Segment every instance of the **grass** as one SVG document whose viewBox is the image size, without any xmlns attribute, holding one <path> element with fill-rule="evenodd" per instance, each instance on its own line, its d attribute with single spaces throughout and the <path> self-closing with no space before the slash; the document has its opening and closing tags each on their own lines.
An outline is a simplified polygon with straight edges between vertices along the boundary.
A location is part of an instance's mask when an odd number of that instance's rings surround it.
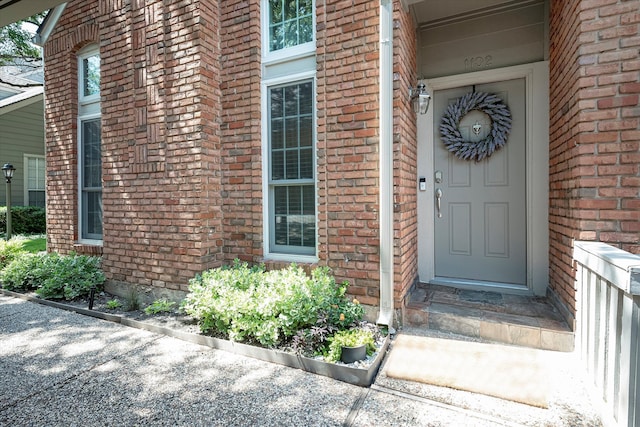
<svg viewBox="0 0 640 427">
<path fill-rule="evenodd" d="M 40 252 L 46 250 L 46 238 L 39 235 L 34 236 L 26 236 L 22 243 L 22 249 L 27 252 L 34 253 Z"/>
</svg>

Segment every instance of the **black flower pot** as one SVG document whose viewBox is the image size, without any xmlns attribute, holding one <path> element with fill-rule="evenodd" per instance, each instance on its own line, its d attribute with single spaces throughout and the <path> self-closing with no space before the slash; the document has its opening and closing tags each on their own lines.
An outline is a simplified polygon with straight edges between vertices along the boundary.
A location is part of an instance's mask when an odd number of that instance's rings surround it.
<svg viewBox="0 0 640 427">
<path fill-rule="evenodd" d="M 341 357 L 341 361 L 347 364 L 352 363 L 356 361 L 362 360 L 366 358 L 366 345 L 364 344 L 359 346 L 353 347 L 342 347 Z"/>
</svg>

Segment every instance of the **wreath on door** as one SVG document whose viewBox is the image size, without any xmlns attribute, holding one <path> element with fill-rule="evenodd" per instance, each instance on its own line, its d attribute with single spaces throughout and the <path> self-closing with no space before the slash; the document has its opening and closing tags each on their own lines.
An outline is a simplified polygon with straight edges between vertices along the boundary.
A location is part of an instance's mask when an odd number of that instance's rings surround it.
<svg viewBox="0 0 640 427">
<path fill-rule="evenodd" d="M 470 92 L 461 97 L 448 107 L 441 121 L 439 129 L 442 140 L 449 152 L 463 160 L 474 160 L 478 162 L 490 156 L 497 150 L 506 144 L 511 128 L 511 117 L 510 110 L 497 95 L 483 92 Z M 488 115 L 491 120 L 491 130 L 485 138 L 476 142 L 468 141 L 463 138 L 459 129 L 460 120 L 472 110 L 478 110 Z"/>
</svg>

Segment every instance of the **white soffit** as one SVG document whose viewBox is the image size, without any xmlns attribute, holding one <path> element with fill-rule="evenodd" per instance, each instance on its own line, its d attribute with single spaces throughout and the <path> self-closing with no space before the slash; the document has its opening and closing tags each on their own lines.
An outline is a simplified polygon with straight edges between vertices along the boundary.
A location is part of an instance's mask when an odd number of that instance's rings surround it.
<svg viewBox="0 0 640 427">
<path fill-rule="evenodd" d="M 544 0 L 457 0 L 453 1 L 431 0 L 402 0 L 405 7 L 410 8 L 416 23 L 420 26 L 448 23 L 451 21 L 470 19 L 468 18 L 492 14 L 501 11 L 518 8 L 537 3 L 542 3 Z"/>
<path fill-rule="evenodd" d="M 65 0 L 0 0 L 0 27 L 5 26 L 12 23 L 26 18 L 35 14 L 52 8 L 65 2 Z"/>
</svg>

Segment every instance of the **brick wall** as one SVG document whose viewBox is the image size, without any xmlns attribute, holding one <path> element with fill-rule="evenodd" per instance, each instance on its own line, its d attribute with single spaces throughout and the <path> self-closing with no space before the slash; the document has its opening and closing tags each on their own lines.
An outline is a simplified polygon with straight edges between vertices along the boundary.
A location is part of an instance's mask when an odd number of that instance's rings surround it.
<svg viewBox="0 0 640 427">
<path fill-rule="evenodd" d="M 425 120 L 425 116 L 416 116 L 408 99 L 408 87 L 416 87 L 417 53 L 416 30 L 412 16 L 403 10 L 399 2 L 395 2 L 394 7 L 394 168 L 394 192 L 395 196 L 394 233 L 395 258 L 394 273 L 394 295 L 397 307 L 417 278 L 417 181 L 417 120 Z"/>
<path fill-rule="evenodd" d="M 74 249 L 74 244 L 78 236 L 77 221 L 77 120 L 78 103 L 77 80 L 77 52 L 86 45 L 99 42 L 99 29 L 95 19 L 94 2 L 78 2 L 76 7 L 67 9 L 66 19 L 58 24 L 55 34 L 45 46 L 45 73 L 46 85 L 45 108 L 46 165 L 47 217 L 47 247 L 62 253 L 68 253 Z"/>
<path fill-rule="evenodd" d="M 176 1 L 168 4 L 159 0 L 112 0 L 97 2 L 78 1 L 70 3 L 46 46 L 47 80 L 46 118 L 53 125 L 47 135 L 48 167 L 48 208 L 49 248 L 63 253 L 74 249 L 83 252 L 95 252 L 90 246 L 74 244 L 78 237 L 76 209 L 77 204 L 76 127 L 77 114 L 76 51 L 88 43 L 99 43 L 101 59 L 101 84 L 104 236 L 103 267 L 109 280 L 172 289 L 186 289 L 187 280 L 197 272 L 219 264 L 222 257 L 222 222 L 220 194 L 219 61 L 217 4 L 213 2 Z M 92 31 L 79 32 L 90 24 Z"/>
<path fill-rule="evenodd" d="M 571 310 L 575 311 L 574 273 L 571 260 L 573 239 L 603 241 L 635 253 L 640 253 L 639 219 L 640 157 L 640 133 L 638 129 L 640 81 L 640 62 L 638 56 L 640 17 L 640 1 L 575 1 L 551 1 L 550 42 L 550 267 L 551 286 Z"/>
<path fill-rule="evenodd" d="M 134 0 L 76 1 L 70 3 L 46 46 L 47 77 L 49 249 L 59 251 L 103 252 L 105 273 L 110 281 L 185 290 L 188 279 L 199 271 L 239 258 L 251 262 L 263 262 L 261 71 L 260 0 L 237 2 Z M 365 304 L 378 305 L 379 288 L 379 77 L 379 2 L 370 0 L 344 2 L 333 0 L 317 3 L 317 168 L 319 264 L 331 267 L 338 280 L 349 280 L 351 292 Z M 411 18 L 396 1 L 394 20 L 394 168 L 394 189 L 400 209 L 394 216 L 396 255 L 396 300 L 400 300 L 416 277 L 416 170 L 415 117 L 407 101 L 407 87 L 415 84 L 415 29 Z M 102 248 L 77 244 L 77 140 L 76 51 L 88 43 L 99 43 L 102 64 L 101 101 L 102 106 L 104 239 Z M 268 267 L 278 267 L 284 263 L 267 262 Z"/>
<path fill-rule="evenodd" d="M 319 244 L 321 262 L 329 266 L 339 280 L 347 280 L 352 284 L 350 291 L 366 304 L 377 305 L 379 290 L 379 177 L 378 169 L 379 123 L 379 48 L 379 5 L 378 1 L 362 0 L 347 2 L 329 0 L 317 3 L 317 67 L 318 145 Z"/>
<path fill-rule="evenodd" d="M 222 199 L 224 215 L 225 255 L 227 262 L 237 258 L 245 261 L 258 262 L 262 261 L 262 163 L 261 112 L 261 63 L 260 0 L 252 0 L 243 2 L 221 1 L 221 64 L 224 71 L 221 77 L 222 103 L 221 131 L 222 139 L 221 165 L 222 169 Z"/>
</svg>

